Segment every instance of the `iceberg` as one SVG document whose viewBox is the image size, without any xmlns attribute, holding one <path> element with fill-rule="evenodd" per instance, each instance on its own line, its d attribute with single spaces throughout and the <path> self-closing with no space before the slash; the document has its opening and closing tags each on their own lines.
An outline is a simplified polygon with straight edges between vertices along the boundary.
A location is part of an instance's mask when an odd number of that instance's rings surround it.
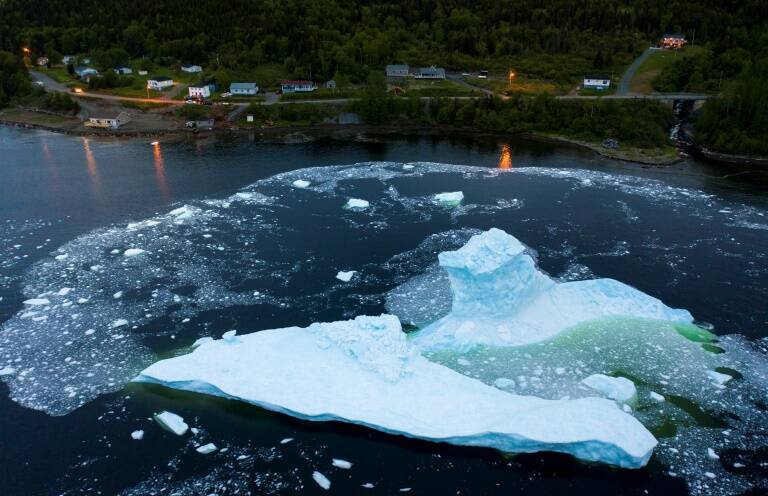
<svg viewBox="0 0 768 496">
<path fill-rule="evenodd" d="M 464 197 L 463 192 L 458 191 L 456 192 L 449 192 L 441 193 L 434 195 L 434 199 L 435 203 L 443 205 L 451 206 L 455 206 L 459 205 L 462 201 Z"/>
<path fill-rule="evenodd" d="M 511 394 L 426 359 L 408 341 L 398 319 L 391 315 L 360 316 L 352 320 L 268 330 L 240 336 L 235 341 L 217 340 L 203 343 L 190 353 L 156 362 L 132 380 L 241 401 L 306 420 L 349 422 L 392 434 L 458 445 L 486 447 L 514 453 L 552 451 L 570 454 L 583 460 L 601 462 L 627 468 L 637 468 L 646 464 L 657 441 L 638 420 L 621 410 L 614 401 L 593 397 L 570 400 L 551 400 Z"/>
<path fill-rule="evenodd" d="M 308 181 L 300 179 L 299 179 L 293 182 L 292 185 L 297 188 L 303 189 L 308 187 L 312 184 Z"/>
<path fill-rule="evenodd" d="M 356 272 L 356 271 L 352 270 L 354 271 L 339 271 L 336 276 L 336 279 L 340 280 L 344 282 L 349 282 L 352 278 Z"/>
<path fill-rule="evenodd" d="M 356 209 L 360 210 L 368 208 L 370 204 L 368 201 L 354 198 L 350 198 L 345 205 L 345 208 L 350 209 Z"/>
<path fill-rule="evenodd" d="M 173 412 L 164 411 L 153 416 L 154 420 L 164 429 L 178 436 L 184 435 L 188 429 L 188 425 L 183 418 Z"/>
<path fill-rule="evenodd" d="M 439 253 L 439 264 L 447 272 L 453 293 L 452 308 L 448 315 L 429 325 L 414 335 L 413 341 L 423 350 L 451 349 L 456 351 L 467 350 L 479 345 L 494 346 L 519 346 L 547 340 L 581 323 L 608 317 L 630 317 L 686 323 L 693 323 L 693 318 L 687 310 L 669 308 L 659 300 L 625 284 L 611 279 L 599 279 L 558 283 L 540 270 L 524 245 L 514 237 L 499 229 L 494 228 L 472 237 L 460 250 Z"/>
<path fill-rule="evenodd" d="M 583 384 L 594 390 L 602 393 L 607 397 L 621 403 L 630 403 L 637 397 L 637 392 L 635 384 L 630 380 L 623 377 L 613 377 L 602 374 L 594 374 L 582 380 Z"/>
</svg>

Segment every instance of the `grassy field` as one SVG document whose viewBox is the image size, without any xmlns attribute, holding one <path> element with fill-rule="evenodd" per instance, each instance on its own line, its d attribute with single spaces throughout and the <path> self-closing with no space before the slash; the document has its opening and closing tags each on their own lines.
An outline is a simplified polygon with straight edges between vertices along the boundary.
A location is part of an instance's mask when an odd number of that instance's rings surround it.
<svg viewBox="0 0 768 496">
<path fill-rule="evenodd" d="M 294 93 L 284 94 L 280 96 L 280 101 L 313 100 L 322 100 L 348 98 L 358 98 L 362 96 L 363 91 L 355 88 L 339 89 L 333 90 L 322 87 L 311 93 Z"/>
<path fill-rule="evenodd" d="M 477 94 L 478 92 L 456 82 L 448 80 L 434 80 L 410 79 L 402 86 L 405 91 L 403 96 L 430 97 L 452 97 L 471 96 Z"/>
<path fill-rule="evenodd" d="M 634 93 L 649 94 L 653 92 L 652 83 L 653 78 L 660 74 L 663 69 L 674 62 L 678 58 L 694 55 L 701 52 L 704 48 L 696 46 L 687 46 L 680 51 L 666 50 L 662 50 L 656 51 L 649 56 L 638 69 L 630 83 L 630 91 Z"/>
<path fill-rule="evenodd" d="M 547 93 L 554 94 L 558 94 L 562 93 L 554 83 L 540 79 L 529 78 L 522 76 L 516 76 L 511 83 L 506 79 L 499 78 L 485 79 L 481 79 L 474 77 L 465 77 L 464 80 L 473 85 L 487 89 L 499 94 L 521 93 L 530 94 Z"/>
</svg>

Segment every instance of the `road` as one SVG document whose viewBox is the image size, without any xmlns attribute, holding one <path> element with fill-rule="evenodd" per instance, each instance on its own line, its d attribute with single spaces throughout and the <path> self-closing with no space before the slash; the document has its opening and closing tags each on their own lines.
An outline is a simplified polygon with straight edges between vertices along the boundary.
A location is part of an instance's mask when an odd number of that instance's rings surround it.
<svg viewBox="0 0 768 496">
<path fill-rule="evenodd" d="M 460 73 L 447 73 L 446 75 L 447 79 L 457 83 L 469 89 L 480 92 L 488 96 L 494 96 L 494 92 L 486 88 L 474 85 L 465 80 Z"/>
<path fill-rule="evenodd" d="M 659 50 L 659 48 L 649 47 L 636 59 L 632 63 L 623 74 L 618 85 L 616 93 L 617 96 L 628 96 L 631 92 L 631 81 L 637 71 L 644 61 L 653 53 Z"/>
</svg>

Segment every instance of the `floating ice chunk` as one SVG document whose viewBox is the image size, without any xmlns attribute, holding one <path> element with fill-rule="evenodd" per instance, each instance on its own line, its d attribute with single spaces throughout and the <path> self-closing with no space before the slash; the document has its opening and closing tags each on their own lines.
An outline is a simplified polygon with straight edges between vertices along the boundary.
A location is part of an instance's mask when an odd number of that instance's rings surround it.
<svg viewBox="0 0 768 496">
<path fill-rule="evenodd" d="M 314 471 L 312 475 L 313 480 L 324 490 L 329 490 L 331 486 L 330 480 L 324 475 L 318 471 Z"/>
<path fill-rule="evenodd" d="M 67 287 L 63 287 L 65 288 L 61 288 L 56 294 L 56 295 L 61 296 L 66 296 L 71 292 L 73 288 Z"/>
<path fill-rule="evenodd" d="M 131 257 L 139 255 L 145 253 L 145 250 L 137 248 L 128 248 L 123 254 L 123 256 L 127 257 Z"/>
<path fill-rule="evenodd" d="M 354 320 L 262 331 L 242 336 L 234 344 L 219 340 L 195 349 L 192 353 L 160 361 L 143 371 L 134 381 L 159 384 L 174 388 L 235 399 L 304 419 L 345 421 L 370 427 L 385 432 L 452 444 L 490 447 L 508 452 L 558 451 L 584 459 L 626 467 L 640 467 L 647 462 L 656 443 L 655 439 L 636 419 L 620 410 L 613 401 L 592 397 L 570 400 L 550 400 L 510 394 L 432 362 L 417 354 L 409 344 L 396 316 L 383 315 L 378 317 L 358 317 Z"/>
<path fill-rule="evenodd" d="M 456 192 L 449 192 L 441 193 L 434 195 L 434 201 L 439 204 L 453 206 L 459 205 L 462 201 L 464 197 L 463 192 L 458 191 Z"/>
<path fill-rule="evenodd" d="M 205 455 L 212 453 L 218 450 L 217 446 L 213 443 L 208 443 L 208 444 L 201 446 L 200 446 L 195 450 L 199 453 Z"/>
<path fill-rule="evenodd" d="M 235 330 L 231 330 L 222 334 L 222 338 L 224 342 L 230 343 L 234 343 L 238 342 L 238 340 L 237 335 L 236 337 L 237 331 Z"/>
<path fill-rule="evenodd" d="M 184 435 L 188 429 L 188 424 L 185 423 L 183 418 L 178 415 L 171 412 L 164 411 L 159 414 L 154 415 L 154 419 L 162 428 L 179 436 Z"/>
<path fill-rule="evenodd" d="M 729 381 L 734 378 L 731 375 L 720 373 L 709 369 L 706 373 L 709 378 L 717 385 L 723 385 Z"/>
<path fill-rule="evenodd" d="M 635 385 L 632 381 L 623 377 L 613 377 L 600 374 L 594 374 L 582 380 L 582 383 L 590 388 L 603 394 L 607 397 L 621 403 L 630 403 L 636 398 L 637 392 Z"/>
<path fill-rule="evenodd" d="M 54 259 L 58 261 L 62 261 L 68 258 L 68 254 L 61 254 L 54 257 Z"/>
<path fill-rule="evenodd" d="M 704 476 L 711 479 L 715 479 L 716 477 L 716 475 L 714 473 L 710 472 L 706 472 L 705 471 Z"/>
<path fill-rule="evenodd" d="M 119 299 L 123 297 L 123 291 L 119 291 L 115 293 L 114 292 L 113 297 L 115 299 Z"/>
<path fill-rule="evenodd" d="M 353 464 L 351 462 L 341 459 L 332 458 L 332 465 L 335 467 L 343 469 L 351 469 Z"/>
<path fill-rule="evenodd" d="M 361 485 L 361 487 L 368 489 L 371 489 L 375 487 L 373 483 L 368 482 Z"/>
<path fill-rule="evenodd" d="M 306 188 L 310 186 L 312 184 L 308 181 L 300 179 L 299 179 L 293 182 L 292 185 L 297 188 Z"/>
<path fill-rule="evenodd" d="M 87 336 L 93 335 L 96 332 L 95 329 L 88 329 L 83 333 Z"/>
<path fill-rule="evenodd" d="M 336 276 L 336 279 L 340 280 L 344 282 L 349 282 L 352 278 L 356 272 L 357 271 L 339 271 Z"/>
<path fill-rule="evenodd" d="M 399 492 L 409 492 L 413 489 L 409 487 L 404 487 L 406 488 L 401 488 L 400 487 Z"/>
<path fill-rule="evenodd" d="M 128 320 L 124 319 L 115 319 L 111 324 L 111 328 L 116 328 L 128 325 Z"/>
<path fill-rule="evenodd" d="M 135 440 L 142 440 L 144 436 L 144 431 L 142 430 L 136 430 L 131 433 L 131 438 Z"/>
<path fill-rule="evenodd" d="M 711 448 L 707 448 L 707 457 L 713 460 L 719 460 L 720 458 L 720 456 Z"/>
<path fill-rule="evenodd" d="M 515 383 L 514 380 L 507 378 L 502 378 L 495 379 L 494 384 L 495 386 L 501 389 L 506 389 L 512 387 L 514 387 Z"/>
<path fill-rule="evenodd" d="M 415 168 L 416 167 L 412 164 L 404 164 L 402 167 L 402 169 L 406 170 L 410 170 Z"/>
<path fill-rule="evenodd" d="M 449 349 L 460 351 L 479 345 L 496 346 L 516 346 L 543 341 L 583 322 L 613 316 L 622 316 L 690 323 L 694 320 L 688 311 L 669 308 L 657 299 L 615 280 L 603 279 L 557 283 L 537 268 L 534 260 L 517 239 L 501 230 L 494 228 L 471 238 L 460 250 L 439 253 L 439 264 L 448 274 L 453 293 L 452 309 L 449 314 L 414 335 L 414 342 L 423 349 Z"/>
<path fill-rule="evenodd" d="M 289 438 L 285 438 L 280 441 L 280 444 L 287 444 L 293 441 L 295 439 L 293 438 L 287 437 Z"/>
<path fill-rule="evenodd" d="M 7 367 L 0 368 L 0 376 L 7 376 L 12 375 L 16 373 L 15 369 L 9 366 L 5 366 Z"/>
<path fill-rule="evenodd" d="M 345 205 L 345 208 L 350 209 L 365 209 L 369 207 L 369 202 L 365 200 L 353 198 L 350 198 Z"/>
<path fill-rule="evenodd" d="M 650 398 L 654 401 L 659 402 L 663 402 L 665 401 L 665 397 L 657 392 L 651 391 L 649 394 Z"/>
<path fill-rule="evenodd" d="M 49 300 L 45 298 L 34 298 L 26 300 L 23 303 L 27 305 L 34 306 L 38 306 L 47 305 L 51 304 Z"/>
<path fill-rule="evenodd" d="M 198 339 L 191 345 L 194 348 L 202 345 L 206 343 L 214 341 L 214 339 L 210 337 L 202 337 Z"/>
</svg>

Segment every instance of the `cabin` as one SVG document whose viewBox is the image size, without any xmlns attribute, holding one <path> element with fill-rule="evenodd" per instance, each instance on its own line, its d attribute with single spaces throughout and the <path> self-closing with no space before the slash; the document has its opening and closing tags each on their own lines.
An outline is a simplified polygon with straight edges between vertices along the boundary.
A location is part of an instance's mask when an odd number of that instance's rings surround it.
<svg viewBox="0 0 768 496">
<path fill-rule="evenodd" d="M 86 127 L 104 129 L 116 129 L 130 121 L 130 115 L 125 112 L 121 112 L 118 114 L 106 115 L 91 117 L 83 123 Z"/>
<path fill-rule="evenodd" d="M 202 72 L 202 67 L 198 65 L 182 65 L 180 69 L 184 72 L 191 73 L 198 73 Z"/>
<path fill-rule="evenodd" d="M 318 88 L 313 81 L 307 80 L 282 80 L 281 83 L 281 92 L 285 94 L 288 93 L 300 93 L 313 92 Z"/>
<path fill-rule="evenodd" d="M 170 78 L 162 76 L 147 80 L 147 88 L 152 90 L 161 91 L 166 88 L 172 87 L 174 85 L 174 81 Z"/>
<path fill-rule="evenodd" d="M 418 79 L 445 79 L 446 77 L 445 69 L 432 66 L 430 67 L 426 67 L 420 68 L 418 73 L 416 77 Z"/>
<path fill-rule="evenodd" d="M 36 63 L 37 65 L 42 67 L 47 66 L 48 66 L 49 62 L 49 58 L 44 56 L 42 56 L 37 58 Z"/>
<path fill-rule="evenodd" d="M 337 86 L 335 80 L 330 80 L 325 83 L 325 85 L 326 89 L 330 89 L 332 90 L 336 89 Z"/>
<path fill-rule="evenodd" d="M 489 71 L 487 70 L 480 70 L 479 73 L 478 78 L 481 79 L 488 79 L 489 75 Z"/>
<path fill-rule="evenodd" d="M 76 57 L 72 55 L 64 55 L 62 58 L 62 62 L 64 65 L 68 65 L 72 64 L 76 61 Z"/>
<path fill-rule="evenodd" d="M 408 77 L 409 73 L 409 65 L 405 64 L 392 64 L 385 67 L 385 73 L 387 78 L 392 79 L 402 79 Z"/>
<path fill-rule="evenodd" d="M 662 47 L 668 49 L 681 49 L 687 42 L 685 35 L 681 34 L 664 34 L 662 38 L 661 43 Z"/>
<path fill-rule="evenodd" d="M 212 85 L 204 85 L 202 86 L 189 86 L 188 89 L 189 98 L 198 99 L 202 99 L 209 98 L 214 88 Z"/>
<path fill-rule="evenodd" d="M 113 72 L 118 75 L 129 75 L 133 73 L 133 71 L 130 67 L 124 66 L 118 66 L 113 69 Z"/>
<path fill-rule="evenodd" d="M 610 77 L 606 76 L 586 76 L 583 78 L 582 89 L 591 89 L 600 91 L 605 90 L 609 88 L 611 82 Z"/>
<path fill-rule="evenodd" d="M 142 76 L 146 76 L 148 73 L 148 71 L 144 70 L 139 70 L 138 73 L 138 75 Z"/>
<path fill-rule="evenodd" d="M 257 83 L 251 82 L 234 82 L 230 84 L 229 91 L 232 95 L 241 96 L 253 96 L 258 94 L 259 88 Z"/>
<path fill-rule="evenodd" d="M 84 66 L 79 66 L 74 68 L 74 72 L 78 77 L 82 79 L 86 79 L 93 76 L 97 76 L 99 74 L 97 70 L 93 68 Z"/>
</svg>

